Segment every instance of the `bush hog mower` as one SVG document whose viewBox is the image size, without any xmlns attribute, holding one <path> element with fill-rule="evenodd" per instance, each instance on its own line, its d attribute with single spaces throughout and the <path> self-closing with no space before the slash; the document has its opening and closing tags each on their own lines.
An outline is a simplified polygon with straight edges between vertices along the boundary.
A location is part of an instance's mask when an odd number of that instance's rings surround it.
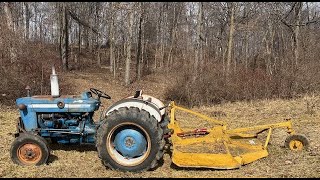
<svg viewBox="0 0 320 180">
<path fill-rule="evenodd" d="M 173 148 L 172 159 L 173 163 L 180 167 L 200 167 L 220 169 L 233 169 L 252 162 L 261 158 L 268 156 L 267 146 L 271 136 L 272 130 L 276 128 L 286 128 L 289 135 L 286 139 L 284 145 L 294 151 L 300 151 L 306 148 L 309 144 L 308 139 L 302 135 L 295 134 L 293 129 L 291 119 L 280 123 L 241 128 L 228 130 L 225 123 L 196 112 L 178 106 L 173 102 L 169 103 L 170 111 L 170 123 L 168 124 L 168 128 L 173 130 L 171 137 Z M 175 117 L 175 113 L 179 110 L 191 114 L 201 119 L 208 121 L 214 125 L 210 130 L 204 129 L 206 128 L 191 130 L 181 129 Z M 258 140 L 258 134 L 268 131 L 265 142 L 263 143 Z"/>
<path fill-rule="evenodd" d="M 193 111 L 177 106 L 172 102 L 165 106 L 159 99 L 146 95 L 142 95 L 142 91 L 137 91 L 135 95 L 118 101 L 101 113 L 100 119 L 97 123 L 93 119 L 94 112 L 101 107 L 101 98 L 111 99 L 111 97 L 105 93 L 94 88 L 84 92 L 78 96 L 60 96 L 57 76 L 53 68 L 51 78 L 51 95 L 30 96 L 30 88 L 27 88 L 27 97 L 17 98 L 16 103 L 20 113 L 17 124 L 17 133 L 14 134 L 15 138 L 10 151 L 12 162 L 21 165 L 40 165 L 46 163 L 50 154 L 50 149 L 47 140 L 63 144 L 92 144 L 96 146 L 99 158 L 105 166 L 122 171 L 142 171 L 151 169 L 157 166 L 159 160 L 163 157 L 166 137 L 171 139 L 173 150 L 172 159 L 174 164 L 183 167 L 201 167 L 225 169 L 238 168 L 242 165 L 247 164 L 268 155 L 267 148 L 271 133 L 274 128 L 285 127 L 291 135 L 287 138 L 285 145 L 293 150 L 301 150 L 308 146 L 308 140 L 303 136 L 295 135 L 290 121 L 279 123 L 231 130 L 227 129 L 225 124 Z M 175 116 L 176 110 L 181 110 L 195 115 L 206 120 L 211 121 L 217 125 L 211 129 L 198 129 L 191 131 L 183 131 L 179 126 Z M 263 145 L 256 138 L 258 134 L 268 130 L 267 139 Z M 212 149 L 212 152 L 192 152 L 192 147 L 199 147 L 205 150 Z M 252 130 L 260 131 L 254 134 L 245 133 Z"/>
</svg>

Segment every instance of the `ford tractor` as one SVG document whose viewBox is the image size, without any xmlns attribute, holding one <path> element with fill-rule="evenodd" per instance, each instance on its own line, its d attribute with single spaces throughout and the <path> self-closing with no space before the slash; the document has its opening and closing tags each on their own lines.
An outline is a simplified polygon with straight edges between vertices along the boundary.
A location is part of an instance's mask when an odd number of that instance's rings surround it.
<svg viewBox="0 0 320 180">
<path fill-rule="evenodd" d="M 154 97 L 146 95 L 142 95 L 142 91 L 137 91 L 135 95 L 121 100 L 115 103 L 105 110 L 97 122 L 93 120 L 94 113 L 101 107 L 101 98 L 112 99 L 109 95 L 95 88 L 91 88 L 78 96 L 70 95 L 59 95 L 58 79 L 53 67 L 51 78 L 51 95 L 44 95 L 30 96 L 30 88 L 27 88 L 27 97 L 18 98 L 16 101 L 20 114 L 17 125 L 17 131 L 14 135 L 15 139 L 12 144 L 10 152 L 12 161 L 17 164 L 22 165 L 39 165 L 47 163 L 50 152 L 48 141 L 64 144 L 92 144 L 96 146 L 99 157 L 104 165 L 111 168 L 126 171 L 141 171 L 156 167 L 159 160 L 163 157 L 165 142 L 164 135 L 168 122 L 163 102 Z"/>
</svg>

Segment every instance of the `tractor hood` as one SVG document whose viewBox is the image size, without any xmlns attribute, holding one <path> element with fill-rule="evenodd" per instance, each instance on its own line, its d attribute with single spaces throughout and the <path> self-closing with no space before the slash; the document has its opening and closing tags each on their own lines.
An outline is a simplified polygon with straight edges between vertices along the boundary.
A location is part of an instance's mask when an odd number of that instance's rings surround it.
<svg viewBox="0 0 320 180">
<path fill-rule="evenodd" d="M 31 111 L 40 112 L 92 112 L 99 109 L 100 103 L 97 99 L 92 98 L 90 91 L 86 91 L 79 96 L 70 95 L 66 96 L 62 96 L 55 98 L 50 95 L 44 95 L 28 97 L 19 98 L 15 101 L 20 110 L 23 110 L 28 109 L 28 111 L 33 110 Z"/>
</svg>

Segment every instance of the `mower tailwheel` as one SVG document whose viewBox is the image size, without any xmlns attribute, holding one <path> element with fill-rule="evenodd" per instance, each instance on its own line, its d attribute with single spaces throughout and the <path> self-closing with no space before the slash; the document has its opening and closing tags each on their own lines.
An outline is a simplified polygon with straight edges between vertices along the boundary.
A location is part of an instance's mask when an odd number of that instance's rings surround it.
<svg viewBox="0 0 320 180">
<path fill-rule="evenodd" d="M 124 171 L 138 172 L 151 169 L 157 166 L 158 162 L 163 156 L 163 151 L 165 143 L 163 135 L 163 130 L 157 120 L 146 111 L 135 107 L 123 107 L 116 110 L 112 111 L 106 118 L 97 131 L 97 144 L 96 144 L 99 156 L 101 159 L 104 165 L 112 169 Z"/>
<path fill-rule="evenodd" d="M 10 153 L 12 161 L 16 164 L 23 165 L 23 166 L 40 165 L 46 163 L 50 154 L 50 150 L 46 141 L 43 137 L 40 136 L 27 133 L 21 133 L 14 141 L 11 146 Z"/>
<path fill-rule="evenodd" d="M 291 135 L 286 138 L 285 143 L 285 147 L 290 149 L 294 151 L 300 151 L 307 148 L 309 146 L 309 142 L 307 138 L 303 135 L 299 135 L 293 134 L 295 135 Z"/>
</svg>

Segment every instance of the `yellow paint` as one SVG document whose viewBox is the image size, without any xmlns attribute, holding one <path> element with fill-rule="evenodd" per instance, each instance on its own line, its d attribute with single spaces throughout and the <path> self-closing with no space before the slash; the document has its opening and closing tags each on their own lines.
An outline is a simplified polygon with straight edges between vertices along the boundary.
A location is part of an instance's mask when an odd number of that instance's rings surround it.
<svg viewBox="0 0 320 180">
<path fill-rule="evenodd" d="M 219 154 L 199 153 L 185 153 L 175 149 L 173 150 L 172 159 L 173 163 L 180 167 L 205 167 L 210 168 L 227 169 L 231 169 L 238 168 L 242 165 L 237 161 L 229 154 Z"/>
<path fill-rule="evenodd" d="M 300 151 L 303 149 L 303 143 L 301 141 L 295 140 L 293 140 L 289 142 L 289 146 L 291 150 Z"/>
<path fill-rule="evenodd" d="M 272 130 L 272 128 L 269 128 L 269 130 L 266 141 L 265 142 L 264 149 L 266 149 L 271 136 Z"/>
<path fill-rule="evenodd" d="M 287 128 L 287 131 L 290 135 L 294 133 L 291 120 L 285 122 L 242 128 L 227 130 L 227 125 L 225 123 L 188 109 L 177 106 L 173 101 L 169 104 L 170 110 L 170 122 L 168 126 L 169 129 L 173 129 L 173 133 L 171 137 L 173 148 L 172 160 L 175 165 L 182 167 L 202 167 L 220 169 L 231 169 L 238 168 L 242 165 L 250 163 L 264 157 L 268 156 L 267 147 L 269 141 L 270 141 L 272 130 L 275 128 Z M 208 130 L 209 134 L 196 137 L 187 137 L 185 138 L 177 136 L 177 133 L 187 132 L 180 128 L 178 122 L 175 118 L 175 112 L 178 110 L 183 111 L 194 115 L 209 122 L 215 123 L 214 127 Z M 267 130 L 269 130 L 267 137 L 264 143 L 262 143 L 255 137 L 259 134 Z M 293 149 L 297 147 L 296 149 L 301 148 L 302 142 L 292 141 L 289 148 Z M 193 149 L 203 149 L 198 152 L 189 152 Z M 247 133 L 250 131 L 259 131 L 255 133 Z M 214 153 L 204 151 L 210 151 L 210 147 Z"/>
</svg>

